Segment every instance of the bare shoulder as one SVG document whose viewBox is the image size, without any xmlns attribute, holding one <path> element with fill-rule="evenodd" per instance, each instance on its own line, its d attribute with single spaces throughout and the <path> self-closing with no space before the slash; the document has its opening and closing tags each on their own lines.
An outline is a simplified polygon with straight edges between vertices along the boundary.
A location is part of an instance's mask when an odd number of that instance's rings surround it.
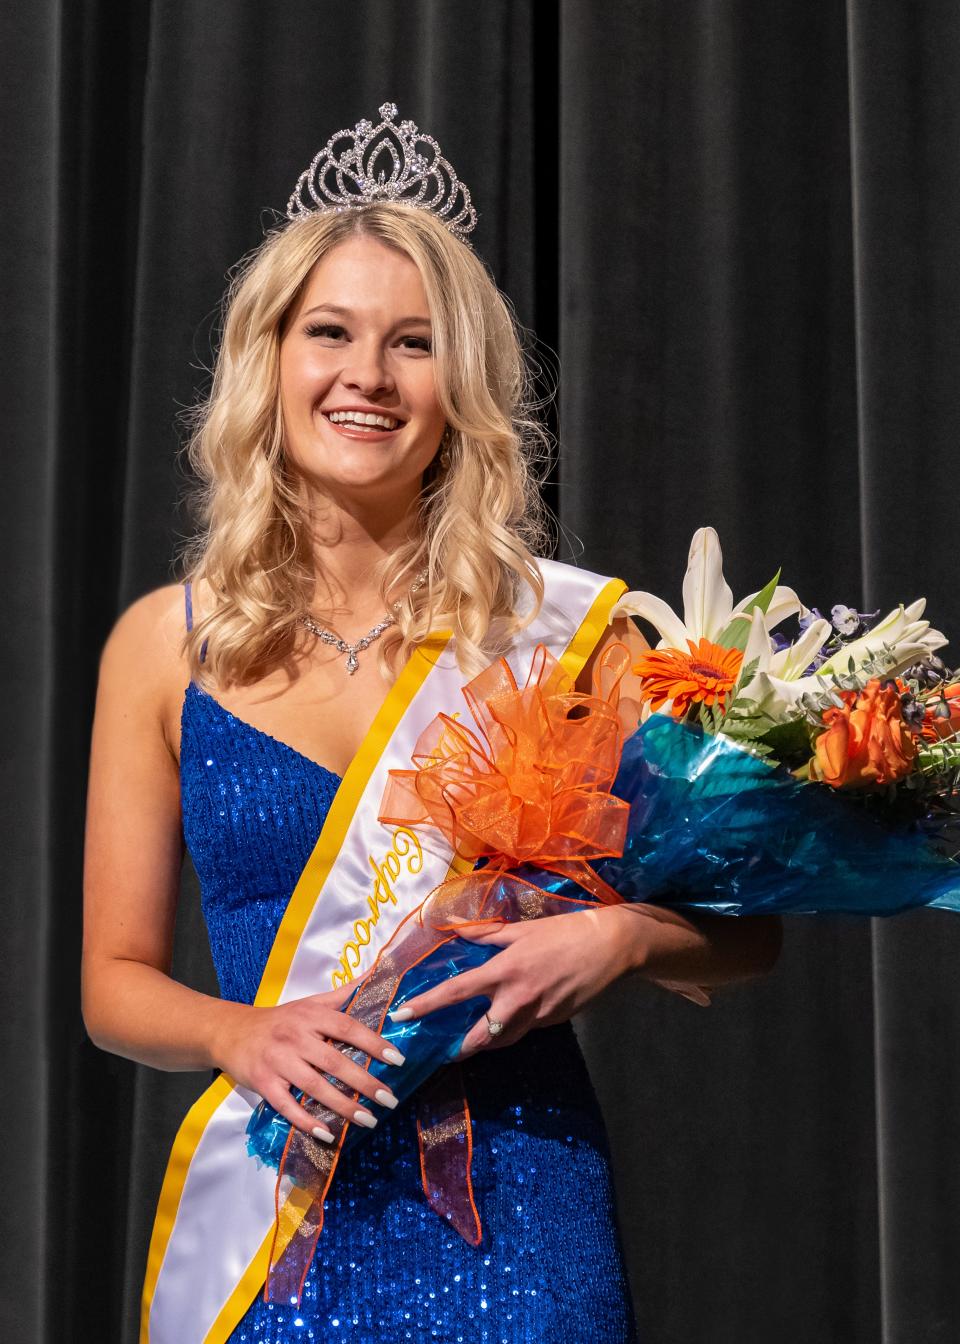
<svg viewBox="0 0 960 1344">
<path fill-rule="evenodd" d="M 185 665 L 181 647 L 185 630 L 185 602 L 183 584 L 171 584 L 152 590 L 136 600 L 119 616 L 103 648 L 102 663 L 105 669 L 136 674 L 138 680 L 150 684 L 162 681 L 173 667 Z"/>
<path fill-rule="evenodd" d="M 154 726 L 162 731 L 166 739 L 180 697 L 189 678 L 188 664 L 182 647 L 185 630 L 185 605 L 183 584 L 169 584 L 151 591 L 134 601 L 118 618 L 106 642 L 101 656 L 98 701 L 122 699 L 126 716 L 139 727 Z"/>
</svg>

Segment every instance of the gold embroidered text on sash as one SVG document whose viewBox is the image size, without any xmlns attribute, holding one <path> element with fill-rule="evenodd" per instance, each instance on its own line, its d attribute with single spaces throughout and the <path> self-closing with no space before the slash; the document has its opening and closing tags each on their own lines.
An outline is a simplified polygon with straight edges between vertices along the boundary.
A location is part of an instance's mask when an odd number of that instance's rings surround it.
<svg viewBox="0 0 960 1344">
<path fill-rule="evenodd" d="M 397 905 L 397 899 L 393 884 L 405 874 L 412 876 L 418 874 L 423 866 L 423 853 L 421 844 L 415 833 L 405 827 L 398 827 L 392 834 L 392 845 L 379 863 L 373 855 L 367 855 L 374 877 L 372 888 L 367 898 L 369 916 L 358 918 L 353 925 L 353 937 L 345 943 L 339 958 L 339 968 L 332 973 L 332 988 L 337 988 L 351 981 L 360 964 L 362 954 L 361 949 L 370 942 L 372 928 L 379 922 L 382 905 Z"/>
</svg>

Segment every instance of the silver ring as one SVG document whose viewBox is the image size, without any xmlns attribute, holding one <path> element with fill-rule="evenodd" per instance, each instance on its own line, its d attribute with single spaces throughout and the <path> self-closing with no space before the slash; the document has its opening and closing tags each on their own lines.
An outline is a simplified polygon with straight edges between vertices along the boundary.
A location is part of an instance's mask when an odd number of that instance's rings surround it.
<svg viewBox="0 0 960 1344">
<path fill-rule="evenodd" d="M 504 1029 L 504 1023 L 490 1018 L 489 1014 L 484 1014 L 487 1025 L 489 1036 L 494 1037 L 500 1035 Z"/>
</svg>

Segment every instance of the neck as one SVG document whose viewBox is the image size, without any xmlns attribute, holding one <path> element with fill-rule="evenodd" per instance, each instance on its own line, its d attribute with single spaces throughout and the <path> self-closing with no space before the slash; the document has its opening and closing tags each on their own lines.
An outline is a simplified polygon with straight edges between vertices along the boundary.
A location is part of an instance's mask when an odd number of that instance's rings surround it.
<svg viewBox="0 0 960 1344">
<path fill-rule="evenodd" d="M 318 613 L 353 615 L 375 614 L 384 606 L 380 595 L 379 574 L 384 561 L 414 536 L 416 525 L 415 496 L 405 501 L 392 500 L 385 503 L 361 504 L 338 501 L 327 496 L 313 504 L 310 511 L 313 553 L 317 581 L 312 609 Z"/>
</svg>

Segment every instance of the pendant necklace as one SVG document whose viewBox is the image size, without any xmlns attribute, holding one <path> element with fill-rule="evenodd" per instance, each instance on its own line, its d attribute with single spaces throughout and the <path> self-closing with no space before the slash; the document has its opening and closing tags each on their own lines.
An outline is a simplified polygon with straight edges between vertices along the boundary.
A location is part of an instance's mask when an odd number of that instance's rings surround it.
<svg viewBox="0 0 960 1344">
<path fill-rule="evenodd" d="M 310 615 L 302 615 L 297 618 L 300 623 L 321 641 L 336 648 L 339 652 L 347 655 L 346 668 L 348 674 L 353 675 L 358 667 L 358 653 L 364 650 L 380 637 L 396 620 L 395 615 L 388 613 L 380 622 L 353 644 L 349 644 L 331 631 L 319 624 Z M 411 595 L 420 590 L 426 582 L 429 572 L 424 568 L 417 575 L 409 590 Z M 398 611 L 401 605 L 402 599 L 392 604 L 392 612 Z"/>
</svg>

